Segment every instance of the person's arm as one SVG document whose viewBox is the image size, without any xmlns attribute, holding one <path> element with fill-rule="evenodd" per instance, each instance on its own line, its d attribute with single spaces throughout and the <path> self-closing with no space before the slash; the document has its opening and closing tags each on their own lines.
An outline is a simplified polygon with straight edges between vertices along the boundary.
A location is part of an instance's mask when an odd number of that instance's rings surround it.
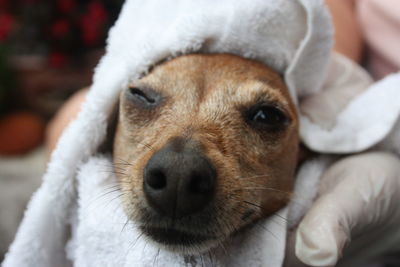
<svg viewBox="0 0 400 267">
<path fill-rule="evenodd" d="M 363 47 L 363 40 L 362 35 L 355 12 L 355 8 L 356 0 L 325 0 L 325 4 L 326 3 L 331 13 L 334 26 L 335 30 L 335 41 L 334 50 L 346 56 L 354 61 L 359 63 L 361 59 Z"/>
<path fill-rule="evenodd" d="M 66 127 L 76 116 L 80 109 L 82 103 L 85 99 L 88 89 L 82 89 L 74 94 L 73 96 L 66 101 L 53 118 L 48 125 L 46 131 L 46 139 L 45 143 L 46 145 L 47 153 L 49 156 L 54 149 L 57 143 L 59 138 L 63 131 Z"/>
</svg>

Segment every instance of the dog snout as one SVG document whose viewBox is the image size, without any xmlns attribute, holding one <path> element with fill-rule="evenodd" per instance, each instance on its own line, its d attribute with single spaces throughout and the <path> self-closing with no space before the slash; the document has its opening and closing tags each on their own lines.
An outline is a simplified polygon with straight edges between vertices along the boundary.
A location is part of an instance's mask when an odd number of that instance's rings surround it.
<svg viewBox="0 0 400 267">
<path fill-rule="evenodd" d="M 191 143 L 181 139 L 175 139 L 153 154 L 144 169 L 144 177 L 143 188 L 145 196 L 150 206 L 159 214 L 172 218 L 180 218 L 201 211 L 212 199 L 215 191 L 216 177 L 216 171 L 214 167 L 204 154 L 197 148 L 188 144 Z"/>
</svg>

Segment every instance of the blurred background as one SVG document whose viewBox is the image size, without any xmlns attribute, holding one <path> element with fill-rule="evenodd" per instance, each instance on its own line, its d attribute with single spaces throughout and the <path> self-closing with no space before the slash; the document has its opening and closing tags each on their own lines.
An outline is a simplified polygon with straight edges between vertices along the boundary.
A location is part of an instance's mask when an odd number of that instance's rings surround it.
<svg viewBox="0 0 400 267">
<path fill-rule="evenodd" d="M 93 70 L 102 54 L 108 30 L 117 17 L 123 1 L 119 0 L 0 0 L 0 263 L 14 235 L 28 200 L 39 185 L 46 166 L 47 158 L 43 143 L 48 123 L 66 99 L 78 90 L 91 84 Z"/>
</svg>

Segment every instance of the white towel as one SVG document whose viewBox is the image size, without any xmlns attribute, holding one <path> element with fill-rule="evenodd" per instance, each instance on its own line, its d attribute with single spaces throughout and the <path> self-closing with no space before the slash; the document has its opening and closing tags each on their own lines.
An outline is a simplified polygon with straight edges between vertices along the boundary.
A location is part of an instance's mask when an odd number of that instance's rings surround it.
<svg viewBox="0 0 400 267">
<path fill-rule="evenodd" d="M 216 1 L 180 0 L 128 0 L 124 5 L 120 17 L 110 32 L 106 53 L 96 69 L 92 87 L 77 119 L 73 121 L 63 134 L 52 156 L 41 187 L 32 198 L 16 237 L 5 259 L 4 266 L 69 266 L 65 248 L 69 237 L 69 226 L 73 223 L 77 232 L 75 246 L 109 240 L 108 230 L 115 234 L 114 229 L 105 227 L 104 235 L 86 236 L 86 241 L 80 239 L 79 229 L 85 228 L 84 224 L 80 227 L 82 210 L 77 203 L 78 191 L 85 196 L 86 192 L 76 180 L 78 167 L 87 163 L 97 152 L 106 135 L 107 121 L 116 103 L 118 94 L 130 81 L 142 76 L 154 65 L 163 60 L 192 52 L 205 53 L 231 53 L 263 62 L 282 74 L 296 103 L 321 90 L 326 74 L 332 42 L 332 30 L 329 16 L 321 0 L 220 0 Z M 301 120 L 301 135 L 306 144 L 313 149 L 323 152 L 351 152 L 368 148 L 383 140 L 392 129 L 400 109 L 396 103 L 399 92 L 393 89 L 384 91 L 385 96 L 375 100 L 376 90 L 364 97 L 360 104 L 348 105 L 347 111 L 330 132 L 308 121 L 304 116 Z M 383 109 L 374 110 L 374 122 L 390 113 L 390 117 L 375 127 L 368 123 L 369 116 L 359 116 L 362 103 L 375 104 Z M 104 255 L 79 254 L 79 249 L 74 253 L 77 265 L 83 256 L 105 259 L 113 253 L 105 247 Z M 374 133 L 364 136 L 363 131 L 368 128 Z M 387 98 L 392 99 L 389 106 L 382 102 Z M 285 228 L 280 231 L 274 233 L 285 236 Z M 297 192 L 306 197 L 311 192 Z M 284 250 L 278 249 L 281 257 Z M 71 244 L 69 251 L 74 251 Z"/>
<path fill-rule="evenodd" d="M 76 266 L 182 266 L 281 266 L 283 259 L 283 252 L 285 247 L 287 222 L 286 217 L 287 209 L 283 209 L 271 218 L 258 223 L 248 231 L 226 241 L 223 247 L 219 247 L 201 255 L 186 256 L 162 250 L 143 236 L 133 223 L 128 220 L 123 210 L 118 195 L 121 193 L 111 189 L 116 182 L 114 174 L 106 170 L 112 166 L 109 158 L 103 157 L 92 157 L 80 170 L 78 177 L 79 188 L 77 204 L 73 218 L 73 235 L 67 247 L 67 253 L 70 260 Z M 319 158 L 303 165 L 296 180 L 296 189 L 302 191 L 294 196 L 291 209 L 299 207 L 303 209 L 309 206 L 315 194 L 320 175 L 326 167 L 330 159 L 324 158 Z M 295 223 L 301 217 L 294 218 L 290 223 Z"/>
</svg>

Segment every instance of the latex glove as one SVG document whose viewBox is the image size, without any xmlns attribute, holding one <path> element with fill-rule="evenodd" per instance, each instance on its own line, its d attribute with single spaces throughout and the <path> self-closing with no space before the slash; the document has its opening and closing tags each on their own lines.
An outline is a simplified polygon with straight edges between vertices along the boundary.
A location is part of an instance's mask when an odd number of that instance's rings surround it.
<svg viewBox="0 0 400 267">
<path fill-rule="evenodd" d="M 321 179 L 318 198 L 301 221 L 295 234 L 295 254 L 302 262 L 312 266 L 334 266 L 343 255 L 339 263 L 340 266 L 362 266 L 372 258 L 390 252 L 400 252 L 400 161 L 395 155 L 381 152 L 370 152 L 344 158 L 331 166 L 325 173 Z"/>
</svg>

